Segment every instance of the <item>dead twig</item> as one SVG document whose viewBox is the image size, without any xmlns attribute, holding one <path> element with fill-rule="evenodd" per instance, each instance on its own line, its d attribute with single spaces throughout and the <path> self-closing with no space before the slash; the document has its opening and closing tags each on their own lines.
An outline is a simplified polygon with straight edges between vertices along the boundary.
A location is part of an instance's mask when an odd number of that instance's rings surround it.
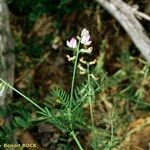
<svg viewBox="0 0 150 150">
<path fill-rule="evenodd" d="M 146 32 L 143 27 L 137 19 L 136 17 L 137 15 L 144 18 L 148 20 L 150 19 L 148 15 L 145 14 L 138 11 L 134 8 L 121 0 L 97 0 L 97 2 L 113 16 L 115 17 L 125 30 L 128 34 L 135 45 L 139 50 L 147 61 L 150 63 L 150 40 L 146 33 Z"/>
</svg>

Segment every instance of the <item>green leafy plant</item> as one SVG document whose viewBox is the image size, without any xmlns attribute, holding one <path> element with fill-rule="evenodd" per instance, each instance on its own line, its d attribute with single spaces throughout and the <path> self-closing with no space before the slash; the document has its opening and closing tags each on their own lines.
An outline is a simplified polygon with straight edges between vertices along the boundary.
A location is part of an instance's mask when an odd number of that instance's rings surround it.
<svg viewBox="0 0 150 150">
<path fill-rule="evenodd" d="M 2 79 L 0 77 L 1 84 L 3 85 L 1 89 L 1 94 L 4 90 L 4 86 L 10 88 L 19 94 L 24 98 L 31 103 L 37 108 L 39 109 L 38 113 L 42 116 L 40 119 L 45 120 L 53 124 L 60 129 L 65 131 L 69 133 L 73 138 L 78 146 L 79 150 L 83 150 L 83 148 L 80 143 L 75 133 L 75 129 L 79 127 L 80 125 L 83 126 L 83 122 L 81 121 L 81 117 L 83 117 L 82 111 L 83 112 L 82 108 L 83 104 L 88 102 L 90 107 L 91 123 L 92 129 L 94 133 L 94 122 L 93 117 L 92 102 L 95 96 L 95 93 L 99 90 L 100 86 L 97 81 L 97 79 L 94 75 L 90 73 L 90 66 L 95 64 L 96 62 L 96 58 L 94 61 L 90 61 L 90 62 L 84 60 L 83 57 L 79 59 L 80 54 L 90 54 L 92 51 L 92 47 L 87 48 L 91 43 L 90 38 L 89 31 L 85 29 L 83 29 L 80 37 L 78 35 L 77 40 L 73 38 L 69 41 L 67 41 L 67 45 L 72 51 L 73 49 L 73 56 L 71 57 L 67 54 L 68 61 L 73 61 L 74 66 L 73 71 L 71 87 L 70 94 L 69 94 L 65 91 L 59 88 L 55 90 L 53 90 L 52 94 L 58 98 L 62 108 L 59 112 L 54 112 L 49 110 L 47 107 L 43 108 L 27 97 L 19 91 Z M 87 73 L 87 80 L 80 86 L 76 86 L 76 89 L 75 86 L 75 82 L 76 78 L 77 68 L 79 68 L 79 73 L 83 75 Z M 19 118 L 15 118 L 16 123 L 17 123 Z"/>
</svg>

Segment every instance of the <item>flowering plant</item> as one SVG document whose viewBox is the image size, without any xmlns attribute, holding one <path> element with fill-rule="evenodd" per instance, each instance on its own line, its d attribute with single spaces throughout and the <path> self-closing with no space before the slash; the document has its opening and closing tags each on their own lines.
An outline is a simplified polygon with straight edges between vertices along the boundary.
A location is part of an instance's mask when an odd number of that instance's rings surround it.
<svg viewBox="0 0 150 150">
<path fill-rule="evenodd" d="M 84 28 L 81 33 L 81 37 L 77 36 L 77 40 L 76 38 L 72 38 L 66 42 L 67 46 L 73 50 L 73 56 L 67 55 L 66 56 L 68 60 L 68 61 L 72 61 L 74 65 L 73 70 L 70 94 L 65 91 L 61 89 L 57 88 L 52 92 L 53 95 L 59 98 L 62 108 L 59 112 L 60 113 L 54 113 L 47 108 L 47 107 L 43 108 L 37 104 L 29 98 L 13 87 L 1 78 L 0 79 L 0 96 L 2 96 L 5 89 L 8 87 L 15 91 L 32 104 L 39 110 L 37 114 L 42 115 L 42 120 L 46 121 L 54 125 L 60 129 L 65 131 L 69 133 L 75 141 L 77 145 L 80 150 L 83 150 L 83 148 L 75 133 L 75 129 L 79 128 L 79 125 L 83 126 L 83 122 L 81 122 L 81 119 L 83 119 L 83 114 L 81 113 L 83 108 L 84 103 L 89 103 L 90 109 L 91 123 L 93 135 L 95 130 L 93 115 L 92 105 L 92 101 L 94 98 L 95 93 L 98 89 L 100 87 L 97 81 L 97 79 L 94 75 L 90 73 L 90 66 L 96 64 L 96 58 L 92 61 L 86 61 L 82 56 L 80 59 L 80 54 L 91 54 L 93 49 L 92 47 L 86 47 L 91 44 L 89 31 L 88 30 Z M 79 72 L 82 76 L 82 74 L 86 75 L 87 79 L 80 85 L 82 86 L 76 86 L 76 89 L 75 86 L 75 82 L 77 67 L 79 70 Z M 99 87 L 95 89 L 92 83 L 93 79 L 95 84 Z M 41 120 L 41 116 L 40 119 L 38 120 Z"/>
<path fill-rule="evenodd" d="M 92 47 L 86 47 L 90 45 L 92 41 L 90 41 L 90 35 L 88 30 L 84 28 L 81 32 L 81 36 L 77 36 L 77 40 L 74 38 L 73 38 L 69 41 L 67 41 L 67 46 L 73 50 L 74 50 L 75 53 L 72 54 L 75 54 L 71 57 L 70 55 L 66 55 L 66 56 L 68 59 L 68 61 L 73 61 L 74 63 L 74 68 L 72 77 L 71 92 L 70 97 L 70 101 L 69 112 L 72 112 L 72 105 L 74 101 L 74 97 L 77 99 L 79 99 L 77 95 L 81 95 L 80 102 L 75 108 L 77 108 L 78 105 L 81 105 L 81 100 L 83 104 L 87 98 L 90 108 L 91 122 L 93 131 L 94 133 L 94 123 L 92 105 L 92 100 L 97 89 L 95 90 L 92 85 L 92 80 L 95 80 L 99 88 L 99 85 L 97 81 L 99 79 L 94 76 L 94 75 L 90 73 L 90 66 L 96 64 L 96 59 L 93 59 L 95 60 L 89 62 L 83 59 L 85 58 L 81 57 L 79 60 L 79 57 L 80 53 L 87 54 L 91 54 L 93 49 Z M 75 96 L 74 94 L 75 78 L 77 66 L 79 70 L 80 75 L 87 74 L 87 80 L 81 90 L 82 91 L 78 90 L 78 94 L 77 92 Z M 83 149 L 80 143 L 77 139 L 75 140 L 80 150 L 82 150 Z M 70 113 L 71 114 L 70 119 L 71 121 L 72 119 L 72 114 Z M 73 129 L 71 133 L 74 133 Z M 82 66 L 85 65 L 86 67 L 86 68 Z M 78 39 L 78 43 L 77 41 Z M 85 47 L 82 47 L 83 46 Z M 71 125 L 72 127 L 72 124 Z"/>
</svg>

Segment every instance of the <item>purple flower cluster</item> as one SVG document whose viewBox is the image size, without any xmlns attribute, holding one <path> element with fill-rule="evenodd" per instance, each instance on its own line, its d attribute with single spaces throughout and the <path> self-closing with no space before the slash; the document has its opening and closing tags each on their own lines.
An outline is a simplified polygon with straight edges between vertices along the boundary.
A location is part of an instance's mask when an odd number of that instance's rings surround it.
<svg viewBox="0 0 150 150">
<path fill-rule="evenodd" d="M 81 40 L 81 44 L 88 45 L 90 45 L 92 41 L 90 41 L 90 35 L 88 30 L 84 28 L 81 33 L 81 38 L 80 36 Z M 69 48 L 73 48 L 73 49 L 77 47 L 77 40 L 75 38 L 71 38 L 71 40 L 69 41 L 67 41 L 67 45 Z M 90 49 L 91 49 L 91 48 L 90 47 Z"/>
</svg>

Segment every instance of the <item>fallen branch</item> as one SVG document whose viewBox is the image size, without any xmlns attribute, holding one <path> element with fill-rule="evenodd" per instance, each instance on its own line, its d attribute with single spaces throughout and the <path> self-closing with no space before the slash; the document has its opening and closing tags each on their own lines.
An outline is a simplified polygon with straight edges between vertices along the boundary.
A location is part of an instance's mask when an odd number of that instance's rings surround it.
<svg viewBox="0 0 150 150">
<path fill-rule="evenodd" d="M 150 19 L 148 15 L 142 13 L 134 9 L 133 8 L 133 7 L 127 4 L 121 0 L 97 0 L 97 2 L 113 16 L 115 17 L 126 31 L 132 40 L 135 45 L 139 50 L 147 61 L 150 63 L 150 40 L 145 31 L 143 27 L 137 19 L 136 17 L 137 15 L 141 17 L 143 17 L 148 20 Z"/>
</svg>

